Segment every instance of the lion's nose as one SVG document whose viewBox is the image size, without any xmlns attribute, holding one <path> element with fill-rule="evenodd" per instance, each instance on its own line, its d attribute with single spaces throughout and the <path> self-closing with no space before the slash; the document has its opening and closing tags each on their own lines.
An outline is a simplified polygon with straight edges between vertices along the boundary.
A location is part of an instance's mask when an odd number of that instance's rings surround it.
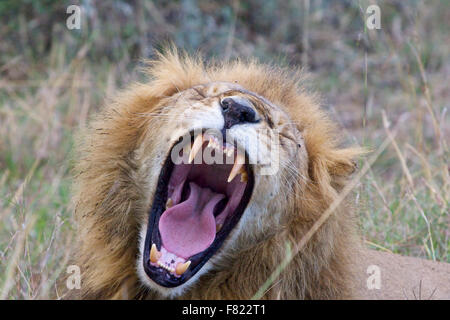
<svg viewBox="0 0 450 320">
<path fill-rule="evenodd" d="M 254 123 L 258 122 L 256 113 L 248 101 L 242 98 L 238 97 L 227 97 L 221 101 L 222 113 L 224 117 L 224 128 L 227 129 L 231 128 L 233 125 L 247 123 Z"/>
</svg>

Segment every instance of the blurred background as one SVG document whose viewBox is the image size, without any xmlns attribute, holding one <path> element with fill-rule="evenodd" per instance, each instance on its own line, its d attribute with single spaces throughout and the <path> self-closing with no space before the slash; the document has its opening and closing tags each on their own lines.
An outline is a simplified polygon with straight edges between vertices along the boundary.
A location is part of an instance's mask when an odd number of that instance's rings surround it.
<svg viewBox="0 0 450 320">
<path fill-rule="evenodd" d="M 38 299 L 58 296 L 54 281 L 63 273 L 72 254 L 70 250 L 74 229 L 70 199 L 73 133 L 85 125 L 89 115 L 100 109 L 106 98 L 133 81 L 143 80 L 142 59 L 154 57 L 155 51 L 170 41 L 192 53 L 201 52 L 208 58 L 220 60 L 255 57 L 264 62 L 287 66 L 300 66 L 310 73 L 306 86 L 320 94 L 323 107 L 342 128 L 342 138 L 348 144 L 356 144 L 376 150 L 388 138 L 389 144 L 358 185 L 353 196 L 366 245 L 371 248 L 439 261 L 450 261 L 450 221 L 449 208 L 450 190 L 448 141 L 450 136 L 449 106 L 450 52 L 450 5 L 448 1 L 376 1 L 286 0 L 204 1 L 200 0 L 156 1 L 133 0 L 101 1 L 1 0 L 0 9 L 0 299 Z M 370 16 L 365 11 L 370 4 L 377 4 L 381 10 L 381 30 L 369 30 L 364 22 Z M 68 5 L 80 5 L 81 29 L 69 30 L 66 25 Z M 368 159 L 360 159 L 361 167 Z"/>
</svg>

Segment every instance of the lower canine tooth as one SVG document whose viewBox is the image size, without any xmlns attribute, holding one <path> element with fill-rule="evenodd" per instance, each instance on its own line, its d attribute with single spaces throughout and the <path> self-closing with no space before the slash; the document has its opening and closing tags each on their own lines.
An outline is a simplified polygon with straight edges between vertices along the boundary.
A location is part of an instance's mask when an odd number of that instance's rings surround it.
<svg viewBox="0 0 450 320">
<path fill-rule="evenodd" d="M 189 267 L 191 263 L 190 259 L 189 261 L 188 261 L 184 263 L 178 263 L 175 271 L 177 275 L 181 275 L 184 274 Z"/>
<path fill-rule="evenodd" d="M 217 224 L 216 227 L 216 233 L 218 233 L 221 229 L 223 226 L 223 224 Z"/>
<path fill-rule="evenodd" d="M 150 261 L 153 263 L 157 263 L 159 258 L 160 258 L 161 254 L 160 253 L 157 249 L 155 244 L 152 244 L 151 250 L 150 253 Z"/>
<path fill-rule="evenodd" d="M 241 173 L 240 181 L 243 182 L 247 182 L 248 180 L 248 176 L 247 171 L 246 173 L 245 171 Z"/>
</svg>

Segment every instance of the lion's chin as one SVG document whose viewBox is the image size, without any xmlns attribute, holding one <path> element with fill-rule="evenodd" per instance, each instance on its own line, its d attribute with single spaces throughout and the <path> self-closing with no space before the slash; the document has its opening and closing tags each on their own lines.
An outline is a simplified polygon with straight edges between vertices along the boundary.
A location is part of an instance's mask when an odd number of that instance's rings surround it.
<svg viewBox="0 0 450 320">
<path fill-rule="evenodd" d="M 175 155 L 176 160 L 170 151 L 160 173 L 143 245 L 141 262 L 146 276 L 161 288 L 175 288 L 192 281 L 206 270 L 205 264 L 220 248 L 241 217 L 250 200 L 254 183 L 254 177 L 245 152 L 237 146 L 227 143 L 214 135 L 201 133 L 195 136 L 190 132 L 187 147 Z M 213 162 L 206 155 L 213 156 Z M 171 147 L 172 151 L 177 144 Z"/>
</svg>

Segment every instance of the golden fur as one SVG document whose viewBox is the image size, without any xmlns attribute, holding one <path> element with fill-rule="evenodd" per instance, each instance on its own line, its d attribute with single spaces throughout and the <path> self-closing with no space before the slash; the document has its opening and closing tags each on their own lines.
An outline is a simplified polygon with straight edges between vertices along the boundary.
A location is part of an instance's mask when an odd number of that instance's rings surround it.
<svg viewBox="0 0 450 320">
<path fill-rule="evenodd" d="M 82 270 L 81 290 L 71 293 L 74 298 L 165 298 L 159 292 L 148 288 L 139 278 L 136 268 L 136 260 L 139 256 L 139 233 L 147 218 L 154 186 L 156 172 L 142 173 L 156 170 L 157 154 L 152 150 L 170 147 L 169 139 L 162 142 L 160 136 L 171 130 L 162 116 L 157 116 L 162 107 L 169 108 L 181 103 L 173 97 L 181 96 L 191 98 L 186 92 L 193 87 L 216 91 L 221 83 L 237 85 L 261 96 L 280 108 L 280 120 L 275 126 L 295 126 L 287 130 L 295 135 L 301 147 L 288 142 L 283 143 L 283 157 L 291 157 L 290 168 L 283 168 L 285 182 L 280 184 L 281 195 L 276 195 L 274 203 L 255 225 L 243 221 L 241 226 L 246 232 L 237 234 L 231 247 L 224 248 L 219 260 L 215 261 L 211 269 L 177 298 L 214 299 L 250 299 L 285 258 L 287 245 L 293 248 L 335 198 L 355 168 L 354 160 L 361 151 L 356 148 L 341 148 L 339 139 L 342 135 L 319 106 L 314 96 L 302 90 L 300 73 L 258 63 L 237 61 L 223 64 L 213 63 L 205 65 L 201 59 L 178 54 L 174 49 L 149 63 L 149 82 L 136 84 L 121 92 L 96 115 L 80 136 L 76 156 L 74 192 L 75 215 L 78 226 L 78 238 L 75 262 Z M 271 299 L 337 299 L 353 297 L 348 279 L 351 273 L 352 253 L 358 243 L 357 230 L 352 211 L 346 203 L 342 204 L 285 268 L 262 298 Z M 260 178 L 259 192 L 267 195 L 273 191 L 273 185 Z M 270 178 L 281 182 L 282 176 Z"/>
</svg>

